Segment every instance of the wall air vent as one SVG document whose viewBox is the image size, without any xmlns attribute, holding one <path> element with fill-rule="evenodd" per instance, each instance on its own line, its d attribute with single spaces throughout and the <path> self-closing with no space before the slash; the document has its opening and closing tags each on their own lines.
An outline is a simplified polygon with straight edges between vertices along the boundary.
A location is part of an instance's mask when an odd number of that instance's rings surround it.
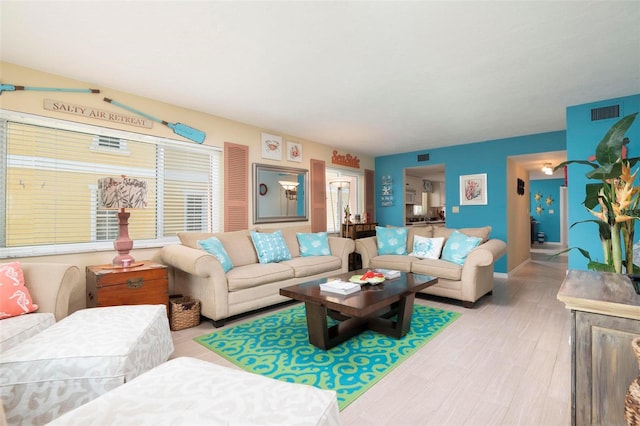
<svg viewBox="0 0 640 426">
<path fill-rule="evenodd" d="M 594 121 L 607 119 L 620 117 L 620 105 L 612 105 L 610 106 L 591 109 L 591 121 Z"/>
<path fill-rule="evenodd" d="M 429 155 L 428 153 L 426 154 L 421 154 L 417 155 L 417 161 L 420 162 L 429 161 Z"/>
</svg>

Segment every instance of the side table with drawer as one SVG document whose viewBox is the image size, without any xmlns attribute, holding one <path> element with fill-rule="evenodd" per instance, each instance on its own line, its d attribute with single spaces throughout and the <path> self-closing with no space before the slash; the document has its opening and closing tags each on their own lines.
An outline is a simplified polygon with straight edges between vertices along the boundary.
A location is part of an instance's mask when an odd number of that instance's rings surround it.
<svg viewBox="0 0 640 426">
<path fill-rule="evenodd" d="M 86 267 L 87 307 L 98 307 L 120 305 L 151 304 L 163 304 L 168 307 L 168 268 L 164 265 L 149 261 L 135 263 L 132 267 L 124 268 L 107 265 L 94 265 Z"/>
</svg>

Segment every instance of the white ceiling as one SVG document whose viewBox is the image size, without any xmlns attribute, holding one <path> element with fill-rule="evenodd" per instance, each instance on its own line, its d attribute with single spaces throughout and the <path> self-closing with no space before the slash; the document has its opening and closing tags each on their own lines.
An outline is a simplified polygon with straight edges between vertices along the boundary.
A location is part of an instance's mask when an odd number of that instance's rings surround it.
<svg viewBox="0 0 640 426">
<path fill-rule="evenodd" d="M 565 107 L 640 92 L 640 2 L 528 1 L 376 1 L 242 2 L 184 1 L 0 1 L 0 58 L 4 61 L 88 82 L 92 86 L 111 88 L 262 127 L 269 130 L 323 143 L 346 151 L 376 156 L 565 129 Z M 29 86 L 29 81 L 1 82 Z"/>
</svg>

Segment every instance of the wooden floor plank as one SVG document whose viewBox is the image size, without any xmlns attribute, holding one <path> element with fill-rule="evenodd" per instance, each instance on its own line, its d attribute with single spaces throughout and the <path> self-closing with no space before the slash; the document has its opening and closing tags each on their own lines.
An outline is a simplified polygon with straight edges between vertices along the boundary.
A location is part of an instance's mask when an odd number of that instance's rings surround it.
<svg viewBox="0 0 640 426">
<path fill-rule="evenodd" d="M 547 253 L 533 252 L 531 261 L 506 278 L 496 278 L 493 294 L 478 301 L 474 309 L 464 309 L 459 302 L 436 298 L 418 298 L 415 303 L 463 313 L 461 317 L 341 412 L 341 421 L 345 426 L 378 425 L 563 425 L 570 424 L 570 376 L 569 313 L 555 297 L 566 273 L 566 257 L 560 256 L 549 262 Z M 237 369 L 234 365 L 195 342 L 193 338 L 215 330 L 209 321 L 198 326 L 172 333 L 176 349 L 172 357 L 189 356 Z M 270 314 L 272 310 L 237 321 L 243 321 Z"/>
</svg>

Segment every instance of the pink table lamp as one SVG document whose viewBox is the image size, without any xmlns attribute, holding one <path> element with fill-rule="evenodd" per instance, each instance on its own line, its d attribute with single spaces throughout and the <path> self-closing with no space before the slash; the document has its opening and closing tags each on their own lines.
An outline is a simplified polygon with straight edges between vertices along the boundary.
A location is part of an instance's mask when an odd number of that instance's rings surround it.
<svg viewBox="0 0 640 426">
<path fill-rule="evenodd" d="M 112 209 L 119 210 L 118 214 L 119 224 L 119 233 L 118 237 L 114 242 L 114 248 L 118 251 L 118 255 L 113 259 L 113 266 L 132 266 L 135 260 L 129 253 L 133 247 L 133 243 L 128 234 L 128 220 L 131 213 L 125 212 L 125 208 L 132 209 L 143 208 L 147 208 L 147 185 L 146 181 L 132 178 L 123 177 L 110 177 L 99 179 L 98 184 L 98 208 L 107 210 Z"/>
</svg>

